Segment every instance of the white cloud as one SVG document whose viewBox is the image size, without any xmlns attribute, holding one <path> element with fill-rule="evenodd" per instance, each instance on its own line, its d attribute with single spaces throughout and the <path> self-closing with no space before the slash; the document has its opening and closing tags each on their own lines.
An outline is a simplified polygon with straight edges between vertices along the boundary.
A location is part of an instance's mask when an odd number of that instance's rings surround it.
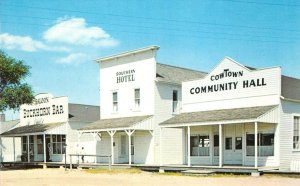
<svg viewBox="0 0 300 186">
<path fill-rule="evenodd" d="M 17 49 L 26 51 L 31 52 L 37 51 L 39 49 L 43 49 L 47 47 L 42 43 L 42 42 L 34 40 L 29 36 L 17 36 L 11 35 L 7 33 L 2 33 L 4 34 L 0 34 L 0 46 L 4 48 L 11 49 Z"/>
<path fill-rule="evenodd" d="M 110 47 L 118 45 L 119 42 L 115 39 L 113 38 L 101 28 L 99 27 L 87 27 L 86 22 L 84 18 L 73 18 L 65 20 L 59 19 L 59 20 L 56 25 L 55 25 L 50 28 L 45 32 L 44 31 L 43 37 L 46 41 L 51 42 L 57 42 L 71 44 L 84 46 L 103 47 Z"/>
<path fill-rule="evenodd" d="M 7 33 L 3 33 L 1 34 L 0 35 L 0 47 L 12 50 L 10 49 L 15 49 L 30 52 L 34 52 L 39 50 L 56 51 L 69 51 L 69 49 L 65 47 L 52 47 L 46 46 L 43 42 L 32 39 L 30 36 L 20 36 L 12 35 Z"/>
<path fill-rule="evenodd" d="M 62 64 L 75 64 L 73 63 L 77 64 L 81 63 L 87 60 L 86 57 L 87 59 L 87 55 L 83 53 L 72 53 L 65 57 L 57 60 L 56 62 Z"/>
</svg>

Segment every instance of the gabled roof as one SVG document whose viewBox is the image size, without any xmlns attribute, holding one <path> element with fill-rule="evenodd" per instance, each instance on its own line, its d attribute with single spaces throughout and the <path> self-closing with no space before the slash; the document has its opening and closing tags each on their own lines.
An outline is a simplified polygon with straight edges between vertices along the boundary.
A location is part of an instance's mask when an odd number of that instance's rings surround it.
<svg viewBox="0 0 300 186">
<path fill-rule="evenodd" d="M 189 69 L 178 67 L 173 66 L 164 64 L 157 63 L 156 66 L 156 78 L 160 81 L 178 84 L 180 84 L 184 81 L 194 80 L 197 79 L 201 79 L 205 77 L 207 73 L 199 71 Z"/>
<path fill-rule="evenodd" d="M 131 127 L 136 124 L 144 121 L 148 119 L 153 116 L 147 115 L 146 116 L 142 116 L 126 117 L 118 118 L 106 119 L 102 119 L 90 124 L 87 126 L 83 128 L 79 129 L 80 130 L 95 130 L 108 129 L 127 128 Z"/>
<path fill-rule="evenodd" d="M 59 123 L 43 124 L 38 124 L 22 126 L 18 127 L 8 131 L 1 134 L 1 136 L 15 136 L 29 134 L 38 133 L 42 133 L 46 131 L 61 125 L 65 123 L 66 122 L 61 122 L 63 123 Z"/>
<path fill-rule="evenodd" d="M 5 132 L 11 129 L 17 125 L 18 123 L 19 125 L 20 120 L 10 120 L 12 121 L 8 121 L 0 122 L 0 134 Z"/>
<path fill-rule="evenodd" d="M 281 78 L 281 95 L 285 98 L 295 100 L 299 100 L 300 102 L 300 79 L 298 79 L 282 75 Z"/>
<path fill-rule="evenodd" d="M 69 103 L 69 121 L 75 121 L 88 122 L 92 122 L 96 121 L 100 119 L 100 108 L 99 106 L 85 105 L 81 104 L 77 104 Z"/>
<path fill-rule="evenodd" d="M 168 120 L 161 123 L 160 125 L 162 126 L 166 125 L 179 124 L 194 123 L 215 122 L 225 121 L 242 120 L 256 119 L 269 111 L 277 107 L 276 105 L 272 106 L 264 106 L 256 107 L 242 108 L 226 109 L 218 110 L 206 111 L 194 112 L 182 113 Z"/>
</svg>

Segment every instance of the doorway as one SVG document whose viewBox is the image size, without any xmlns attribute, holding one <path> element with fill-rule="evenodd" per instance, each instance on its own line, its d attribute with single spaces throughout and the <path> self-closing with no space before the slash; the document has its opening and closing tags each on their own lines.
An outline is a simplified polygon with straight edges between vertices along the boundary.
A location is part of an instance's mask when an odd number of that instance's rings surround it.
<svg viewBox="0 0 300 186">
<path fill-rule="evenodd" d="M 230 125 L 224 125 L 224 137 L 223 141 L 224 145 L 223 147 L 224 157 L 224 164 L 231 165 L 242 165 L 243 163 L 243 125 L 241 124 L 232 124 Z"/>
</svg>

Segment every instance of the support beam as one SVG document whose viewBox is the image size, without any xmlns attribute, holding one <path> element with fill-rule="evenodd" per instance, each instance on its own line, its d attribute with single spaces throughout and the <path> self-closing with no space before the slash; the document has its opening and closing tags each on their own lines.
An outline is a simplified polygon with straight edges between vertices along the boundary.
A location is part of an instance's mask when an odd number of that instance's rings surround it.
<svg viewBox="0 0 300 186">
<path fill-rule="evenodd" d="M 29 143 L 29 135 L 27 135 L 27 154 L 28 158 L 27 156 L 28 160 L 27 158 L 28 162 L 27 160 L 28 164 L 30 161 L 30 156 Z"/>
<path fill-rule="evenodd" d="M 188 156 L 188 158 L 187 156 L 188 160 L 188 165 L 190 168 L 191 164 L 191 155 L 190 151 L 191 153 L 190 142 L 190 126 L 187 126 L 187 136 L 188 140 L 187 138 L 188 145 L 187 143 L 188 147 L 188 154 L 187 152 Z"/>
<path fill-rule="evenodd" d="M 255 168 L 259 167 L 258 166 L 258 151 L 257 146 L 258 148 L 257 144 L 258 140 L 257 137 L 258 129 L 258 125 L 256 121 L 255 123 L 255 134 L 254 132 L 255 138 Z"/>
<path fill-rule="evenodd" d="M 112 131 L 107 131 L 111 138 L 111 158 L 112 162 L 111 160 L 112 166 L 114 163 L 114 152 L 113 141 L 113 137 L 116 132 L 116 130 L 110 130 Z"/>
<path fill-rule="evenodd" d="M 160 162 L 160 166 L 164 165 L 163 164 L 162 159 L 162 153 L 163 155 L 162 150 L 162 127 L 160 127 L 159 140 L 159 152 Z"/>
<path fill-rule="evenodd" d="M 223 134 L 222 126 L 223 125 L 219 124 L 219 167 L 222 167 L 223 165 L 223 137 L 222 133 Z"/>
<path fill-rule="evenodd" d="M 132 130 L 128 129 L 130 130 L 125 130 L 125 131 L 128 136 L 128 145 L 129 159 L 129 164 L 130 166 L 132 161 L 131 158 L 132 160 L 131 155 L 131 136 L 134 132 L 136 130 Z"/>
<path fill-rule="evenodd" d="M 99 141 L 103 140 L 102 139 L 102 137 L 101 132 L 96 132 L 97 136 L 99 137 Z"/>
<path fill-rule="evenodd" d="M 97 147 L 97 134 L 95 131 L 93 134 L 92 132 L 93 139 L 94 137 L 95 145 L 95 155 L 97 155 L 97 151 L 96 153 Z M 95 156 L 94 158 L 94 162 L 96 165 L 97 161 L 97 156 Z"/>
<path fill-rule="evenodd" d="M 15 137 L 13 137 L 13 150 L 14 158 L 14 162 L 16 162 L 16 158 L 15 147 Z"/>
<path fill-rule="evenodd" d="M 149 132 L 151 135 L 152 137 L 154 133 L 154 131 L 153 130 L 149 130 Z"/>
<path fill-rule="evenodd" d="M 44 156 L 44 162 L 45 164 L 47 160 L 46 159 L 46 136 L 44 132 L 43 137 L 43 142 Z"/>
</svg>

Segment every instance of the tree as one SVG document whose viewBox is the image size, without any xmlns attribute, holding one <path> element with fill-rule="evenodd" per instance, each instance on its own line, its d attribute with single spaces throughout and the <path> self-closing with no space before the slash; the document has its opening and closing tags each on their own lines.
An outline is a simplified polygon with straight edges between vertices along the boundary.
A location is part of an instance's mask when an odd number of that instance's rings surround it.
<svg viewBox="0 0 300 186">
<path fill-rule="evenodd" d="M 24 82 L 24 79 L 29 75 L 29 71 L 30 67 L 24 64 L 23 60 L 18 60 L 14 58 L 7 56 L 4 52 L 0 50 L 0 112 L 2 112 L 9 109 L 18 110 L 20 105 L 24 104 L 28 104 L 32 102 L 34 98 L 33 93 L 31 86 Z"/>
</svg>

